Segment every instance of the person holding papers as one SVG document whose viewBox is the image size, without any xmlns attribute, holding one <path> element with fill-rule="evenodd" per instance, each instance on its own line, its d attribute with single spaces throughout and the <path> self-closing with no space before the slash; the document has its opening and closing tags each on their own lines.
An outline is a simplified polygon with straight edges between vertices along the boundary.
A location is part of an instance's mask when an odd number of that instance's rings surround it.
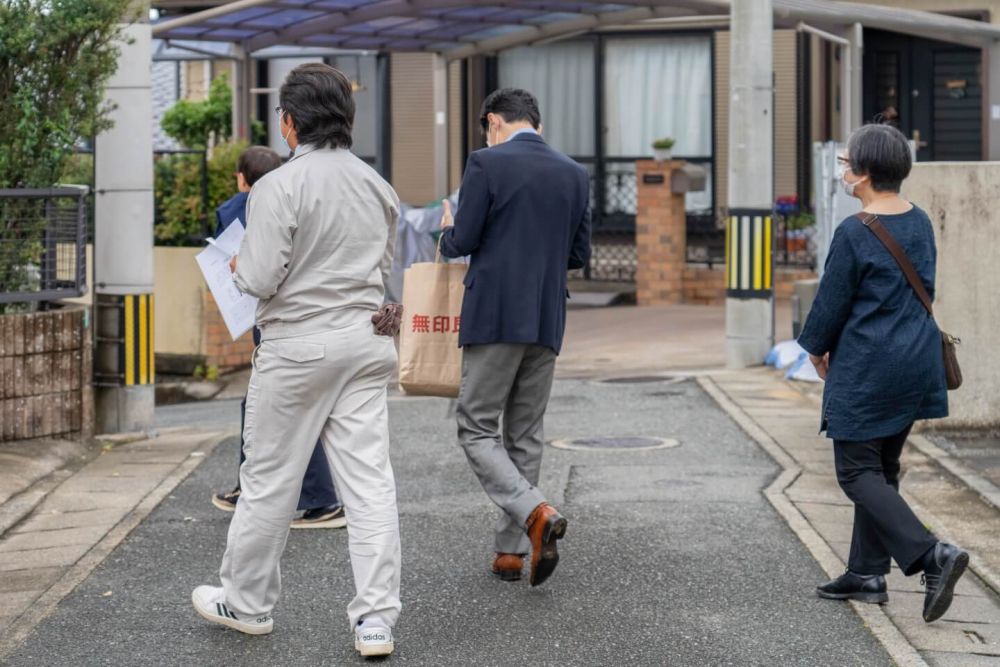
<svg viewBox="0 0 1000 667">
<path fill-rule="evenodd" d="M 291 528 L 341 528 L 347 525 L 344 510 L 338 498 L 322 443 L 318 441 L 305 472 L 297 508 L 302 514 L 291 522 Z M 245 150 L 239 157 L 236 176 L 238 192 L 216 210 L 217 224 L 214 237 L 219 238 L 230 225 L 237 221 L 246 227 L 246 202 L 252 186 L 265 174 L 281 166 L 281 157 L 274 151 L 264 146 L 253 146 Z M 241 488 L 238 479 L 236 486 L 231 490 L 212 494 L 212 504 L 224 511 L 234 512 L 241 493 Z M 243 429 L 245 423 L 246 401 L 245 396 L 241 406 L 241 430 L 240 467 L 245 460 Z M 254 326 L 253 333 L 254 345 L 260 345 L 260 330 Z"/>
<path fill-rule="evenodd" d="M 444 257 L 470 257 L 461 316 L 459 343 L 464 350 L 457 412 L 458 438 L 473 469 L 488 496 L 503 512 L 495 530 L 492 573 L 504 582 L 520 580 L 526 554 L 531 553 L 529 582 L 533 587 L 542 583 L 553 573 L 559 559 L 556 541 L 563 537 L 568 524 L 537 487 L 544 445 L 542 424 L 551 389 L 555 364 L 564 336 L 568 270 L 585 267 L 590 255 L 589 179 L 585 168 L 549 146 L 540 135 L 541 117 L 536 97 L 522 89 L 499 89 L 483 102 L 480 124 L 489 147 L 469 155 L 453 220 L 446 201 L 440 248 Z"/>
<path fill-rule="evenodd" d="M 257 319 L 262 341 L 255 351 L 246 407 L 246 460 L 240 469 L 241 493 L 230 528 L 220 573 L 222 587 L 200 586 L 192 592 L 193 607 L 205 619 L 252 635 L 272 632 L 272 614 L 281 590 L 279 565 L 304 474 L 317 438 L 321 438 L 345 507 L 356 595 L 347 608 L 355 647 L 362 656 L 384 656 L 394 652 L 392 629 L 399 617 L 401 552 L 395 483 L 389 453 L 387 390 L 398 360 L 392 335 L 398 332 L 398 308 L 382 305 L 392 259 L 399 202 L 396 193 L 375 171 L 350 152 L 355 108 L 350 79 L 327 64 L 311 63 L 294 68 L 280 88 L 278 113 L 281 136 L 295 152 L 288 163 L 262 177 L 253 187 L 247 203 L 248 230 L 232 263 L 234 282 L 241 292 L 258 297 Z"/>
</svg>

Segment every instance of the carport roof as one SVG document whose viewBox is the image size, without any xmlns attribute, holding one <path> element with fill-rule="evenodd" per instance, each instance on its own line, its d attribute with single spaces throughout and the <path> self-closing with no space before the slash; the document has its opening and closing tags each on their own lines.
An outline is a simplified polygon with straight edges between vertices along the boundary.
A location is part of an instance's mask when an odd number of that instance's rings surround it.
<svg viewBox="0 0 1000 667">
<path fill-rule="evenodd" d="M 595 0 L 330 0 L 235 0 L 195 13 L 161 21 L 153 26 L 153 35 L 161 39 L 235 42 L 252 52 L 275 45 L 287 45 L 380 51 L 430 51 L 454 58 L 494 52 L 524 44 L 549 40 L 613 25 L 631 25 L 655 19 L 685 21 L 702 18 L 725 19 L 729 13 L 729 0 L 618 0 L 614 3 Z M 851 23 L 983 47 L 1000 38 L 1000 27 L 991 24 L 920 11 L 827 0 L 773 0 L 776 25 L 793 27 L 799 20 L 834 29 Z"/>
</svg>

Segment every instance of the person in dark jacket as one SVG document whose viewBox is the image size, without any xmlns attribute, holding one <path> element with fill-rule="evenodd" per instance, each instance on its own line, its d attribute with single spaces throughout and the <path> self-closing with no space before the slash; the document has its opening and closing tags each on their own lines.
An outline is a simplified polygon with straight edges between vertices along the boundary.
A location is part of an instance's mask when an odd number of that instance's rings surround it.
<svg viewBox="0 0 1000 667">
<path fill-rule="evenodd" d="M 923 616 L 928 623 L 941 617 L 949 608 L 955 586 L 968 564 L 968 553 L 940 541 L 928 531 L 899 494 L 900 454 L 915 420 L 947 417 L 948 407 L 940 330 L 919 300 L 892 254 L 867 226 L 873 214 L 907 253 L 932 299 L 935 286 L 936 250 L 932 226 L 925 212 L 899 196 L 900 185 L 910 172 L 913 154 L 903 133 L 888 125 L 866 125 L 851 135 L 842 163 L 842 183 L 847 193 L 861 200 L 866 221 L 851 215 L 836 228 L 816 298 L 798 341 L 825 380 L 821 427 L 834 442 L 835 469 L 841 488 L 855 504 L 853 535 L 847 571 L 840 577 L 817 588 L 819 597 L 881 603 L 888 601 L 886 579 L 893 558 L 906 576 L 922 573 L 926 588 Z"/>
<path fill-rule="evenodd" d="M 329 464 L 321 442 L 317 442 L 305 473 L 297 510 L 303 514 L 292 521 L 292 528 L 341 528 L 347 525 L 343 507 L 337 495 Z M 264 175 L 282 165 L 281 157 L 271 149 L 261 146 L 253 146 L 246 149 L 239 157 L 236 176 L 238 193 L 219 206 L 216 212 L 217 222 L 215 233 L 216 238 L 237 220 L 246 228 L 246 204 L 251 187 Z M 242 491 L 238 481 L 233 490 L 214 493 L 211 501 L 216 507 L 225 511 L 234 511 Z M 241 425 L 240 466 L 245 461 L 243 427 L 245 421 L 246 401 L 245 396 L 241 404 Z M 253 333 L 254 345 L 260 345 L 260 331 L 254 326 Z"/>
<path fill-rule="evenodd" d="M 524 556 L 531 551 L 530 584 L 538 585 L 551 575 L 559 559 L 556 543 L 566 531 L 566 522 L 537 489 L 543 446 L 542 424 L 565 327 L 567 270 L 581 268 L 589 261 L 589 177 L 582 166 L 547 145 L 540 135 L 541 117 L 535 97 L 525 90 L 503 89 L 491 94 L 482 105 L 481 124 L 490 148 L 474 152 L 468 160 L 453 221 L 446 201 L 440 252 L 447 257 L 470 256 L 458 340 L 463 349 L 462 380 L 457 410 L 458 436 L 472 467 L 490 498 L 505 512 L 496 527 L 492 572 L 504 581 L 515 581 L 521 577 Z M 498 425 L 503 414 L 503 434 Z"/>
</svg>

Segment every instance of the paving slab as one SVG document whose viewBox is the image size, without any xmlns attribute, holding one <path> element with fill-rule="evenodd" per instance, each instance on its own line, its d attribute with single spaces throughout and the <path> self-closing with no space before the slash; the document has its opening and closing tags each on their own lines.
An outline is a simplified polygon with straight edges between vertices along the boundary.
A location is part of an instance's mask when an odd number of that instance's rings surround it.
<svg viewBox="0 0 1000 667">
<path fill-rule="evenodd" d="M 945 653 L 933 651 L 925 651 L 923 654 L 926 659 L 928 664 L 932 667 L 995 667 L 1000 663 L 995 656 L 981 655 L 965 653 Z"/>
<path fill-rule="evenodd" d="M 128 520 L 138 523 L 139 516 L 153 508 L 141 509 L 169 479 L 182 469 L 185 476 L 222 437 L 222 433 L 188 431 L 170 433 L 162 438 L 132 442 L 105 449 L 99 457 L 75 471 L 50 490 L 27 517 L 0 536 L 0 607 L 3 618 L 0 624 L 8 629 L 0 637 L 0 658 L 9 651 L 102 559 L 111 542 L 117 543 L 131 529 Z M 125 476 L 118 472 L 137 460 L 142 463 Z M 162 462 L 154 466 L 148 463 L 152 458 Z"/>
<path fill-rule="evenodd" d="M 13 533 L 0 540 L 0 553 L 21 551 L 33 549 L 72 546 L 82 544 L 92 544 L 102 538 L 109 527 L 95 526 L 87 526 L 55 530 L 37 531 L 21 533 Z"/>
<path fill-rule="evenodd" d="M 88 526 L 105 526 L 109 528 L 117 522 L 115 515 L 109 515 L 104 509 L 74 510 L 67 511 L 52 509 L 42 509 L 34 512 L 21 523 L 13 527 L 7 535 L 21 533 L 81 527 Z"/>
</svg>

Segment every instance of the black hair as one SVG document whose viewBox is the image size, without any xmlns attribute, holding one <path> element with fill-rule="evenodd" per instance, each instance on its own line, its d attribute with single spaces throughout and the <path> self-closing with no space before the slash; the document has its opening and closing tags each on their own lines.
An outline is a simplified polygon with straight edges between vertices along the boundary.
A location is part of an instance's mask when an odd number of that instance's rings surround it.
<svg viewBox="0 0 1000 667">
<path fill-rule="evenodd" d="M 504 88 L 491 93 L 483 102 L 481 110 L 480 123 L 484 132 L 488 130 L 488 123 L 487 116 L 491 113 L 499 115 L 508 123 L 517 122 L 529 122 L 537 131 L 541 126 L 541 116 L 537 100 L 530 92 L 520 89 Z"/>
<path fill-rule="evenodd" d="M 315 145 L 319 147 L 348 148 L 352 146 L 352 131 L 355 113 L 355 105 L 350 81 L 342 72 L 328 65 L 320 63 L 310 63 L 297 67 L 289 73 L 280 89 L 279 98 L 282 110 L 290 115 L 299 143 Z"/>
<path fill-rule="evenodd" d="M 878 192 L 899 192 L 902 182 L 910 173 L 912 166 L 912 152 L 908 141 L 903 133 L 895 127 L 885 124 L 867 124 L 852 133 L 848 141 L 848 155 L 851 171 L 860 176 L 867 175 L 874 190 Z"/>
<path fill-rule="evenodd" d="M 263 146 L 251 146 L 242 152 L 238 159 L 237 170 L 244 178 L 248 186 L 253 186 L 262 176 L 282 165 L 281 157 L 270 148 Z"/>
</svg>

